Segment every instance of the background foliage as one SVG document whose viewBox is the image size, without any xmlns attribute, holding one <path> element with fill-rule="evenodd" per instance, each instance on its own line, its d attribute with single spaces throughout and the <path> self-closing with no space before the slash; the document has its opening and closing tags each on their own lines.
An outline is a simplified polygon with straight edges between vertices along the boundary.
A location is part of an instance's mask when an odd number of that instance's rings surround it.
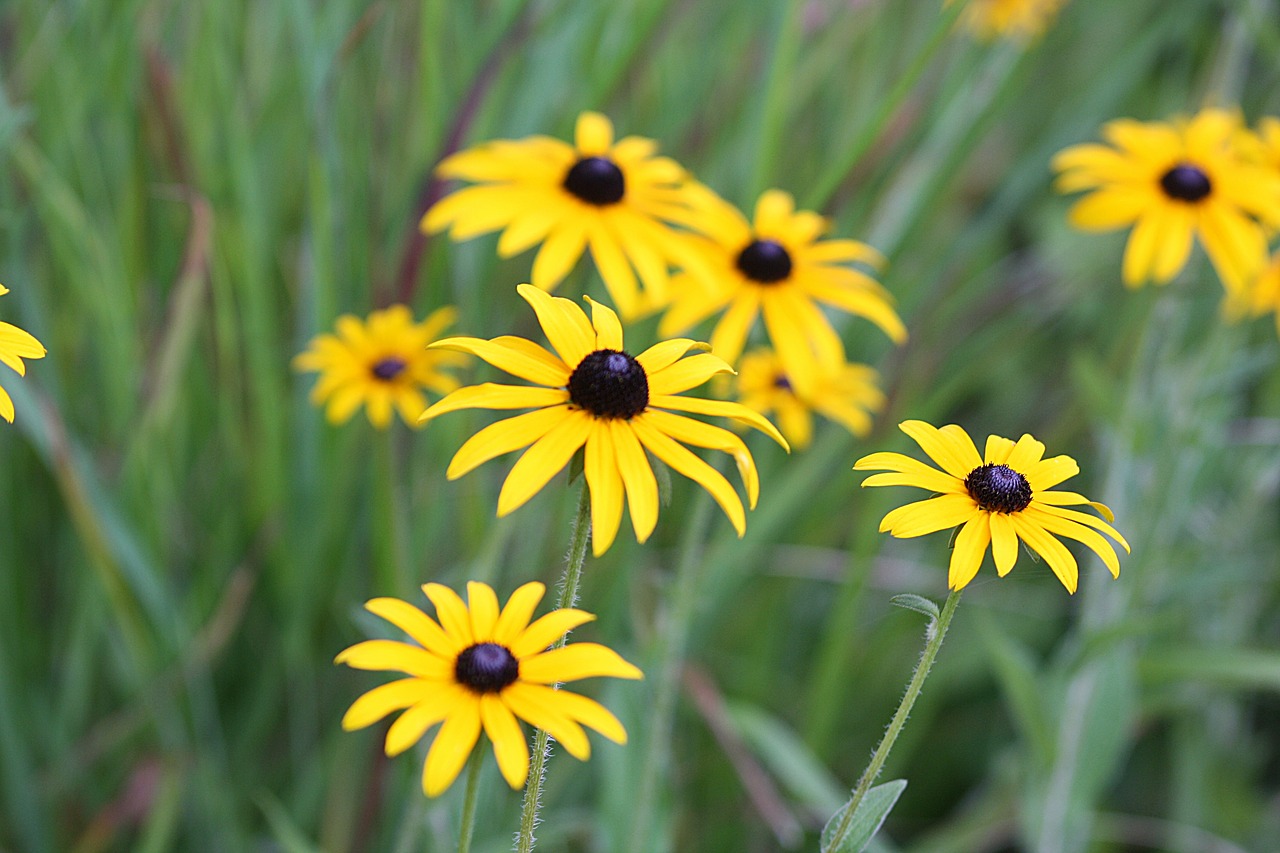
<svg viewBox="0 0 1280 853">
<path fill-rule="evenodd" d="M 753 435 L 764 491 L 741 543 L 695 487 L 679 482 L 648 546 L 627 539 L 588 566 L 583 606 L 602 617 L 579 636 L 609 642 L 652 676 L 603 691 L 633 733 L 628 748 L 597 741 L 591 763 L 552 758 L 542 843 L 545 850 L 766 850 L 815 845 L 821 822 L 842 802 L 895 705 L 919 646 L 920 617 L 887 605 L 892 593 L 944 594 L 945 536 L 893 542 L 875 530 L 896 495 L 860 491 L 851 461 L 872 449 L 909 450 L 894 424 L 906 417 L 964 424 L 974 435 L 1031 433 L 1082 463 L 1078 489 L 1111 505 L 1134 550 L 1115 583 L 1091 556 L 1075 598 L 1025 555 L 1009 579 L 979 574 L 885 778 L 909 778 L 881 848 L 909 851 L 1265 850 L 1280 837 L 1280 510 L 1280 348 L 1270 319 L 1225 326 L 1212 273 L 1202 256 L 1169 288 L 1126 293 L 1118 283 L 1122 237 L 1073 234 L 1050 187 L 1049 156 L 1120 115 L 1152 121 L 1214 103 L 1241 105 L 1250 120 L 1280 111 L 1280 32 L 1272 0 L 1074 0 L 1037 45 L 982 44 L 955 32 L 935 1 L 479 0 L 475 3 L 7 0 L 0 7 L 0 260 L 4 313 L 50 348 L 23 381 L 9 375 L 19 423 L 0 434 L 0 516 L 8 520 L 0 568 L 0 851 L 452 850 L 460 791 L 426 802 L 417 788 L 421 754 L 387 762 L 378 729 L 342 734 L 341 712 L 376 679 L 331 665 L 338 649 L 386 628 L 358 608 L 375 594 L 415 597 L 418 582 L 488 579 L 505 595 L 523 580 L 557 578 L 575 497 L 553 487 L 507 520 L 492 519 L 505 462 L 447 484 L 443 465 L 484 414 L 455 414 L 422 432 L 326 426 L 288 360 L 337 316 L 407 299 L 418 313 L 456 302 L 461 334 L 535 334 L 513 286 L 527 277 L 530 255 L 497 262 L 490 237 L 457 246 L 417 236 L 433 164 L 458 144 L 544 132 L 566 137 L 580 109 L 602 109 L 623 132 L 647 136 L 740 206 L 778 185 L 890 256 L 884 282 L 898 297 L 912 340 L 895 352 L 867 324 L 845 324 L 850 354 L 881 365 L 891 404 L 862 443 L 828 425 L 809 452 L 789 457 Z M 489 763 L 476 850 L 507 850 L 518 804 Z M 659 661 L 688 655 L 681 681 L 664 688 Z M 562 292 L 603 292 L 585 263 Z"/>
</svg>

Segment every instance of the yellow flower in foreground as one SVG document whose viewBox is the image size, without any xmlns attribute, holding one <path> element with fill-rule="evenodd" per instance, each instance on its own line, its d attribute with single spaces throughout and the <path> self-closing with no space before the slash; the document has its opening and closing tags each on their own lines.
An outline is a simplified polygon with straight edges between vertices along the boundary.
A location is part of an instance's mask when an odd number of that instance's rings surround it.
<svg viewBox="0 0 1280 853">
<path fill-rule="evenodd" d="M 877 372 L 868 366 L 859 364 L 844 364 L 834 370 L 826 370 L 817 376 L 809 395 L 802 395 L 794 386 L 776 355 L 768 349 L 756 349 L 743 356 L 737 381 L 738 397 L 742 404 L 767 416 L 775 413 L 780 430 L 791 445 L 798 449 L 806 448 L 811 442 L 814 411 L 840 424 L 855 436 L 864 436 L 872 428 L 871 413 L 879 410 L 884 404 L 884 395 L 876 385 Z"/>
<path fill-rule="evenodd" d="M 845 362 L 842 342 L 817 302 L 869 319 L 897 343 L 906 339 L 906 330 L 892 306 L 892 296 L 869 275 L 846 265 L 858 263 L 877 266 L 884 260 L 873 248 L 852 239 L 820 240 L 829 227 L 826 219 L 811 211 L 795 211 L 792 195 L 775 189 L 765 192 L 758 201 L 751 224 L 736 208 L 704 189 L 699 195 L 701 210 L 698 219 L 689 222 L 713 239 L 699 242 L 715 275 L 715 287 L 686 272 L 673 281 L 674 301 L 661 323 L 660 335 L 680 333 L 725 308 L 711 336 L 712 353 L 735 365 L 757 315 L 762 315 L 770 340 L 794 381 L 803 385 L 822 365 L 835 366 Z"/>
<path fill-rule="evenodd" d="M 345 423 L 363 402 L 369 421 L 381 430 L 390 424 L 393 406 L 405 422 L 416 428 L 419 416 L 427 405 L 422 388 L 444 395 L 458 388 L 458 381 L 440 369 L 465 364 L 466 358 L 454 352 L 429 352 L 426 346 L 457 318 L 454 307 L 439 308 L 421 323 L 415 323 L 409 309 L 401 304 L 371 313 L 365 323 L 351 314 L 338 317 L 335 334 L 321 334 L 312 340 L 308 349 L 294 358 L 294 368 L 301 371 L 318 371 L 321 375 L 310 396 L 316 406 L 327 402 L 326 417 L 331 424 Z"/>
<path fill-rule="evenodd" d="M 1001 37 L 1026 40 L 1042 35 L 1066 0 L 971 0 L 960 16 L 962 25 L 980 38 L 989 40 Z M 946 0 L 945 5 L 950 6 L 955 0 Z"/>
<path fill-rule="evenodd" d="M 1078 473 L 1078 465 L 1070 456 L 1043 458 L 1045 445 L 1025 433 L 1018 442 L 992 435 L 986 440 L 985 457 L 980 457 L 972 440 L 960 426 L 948 425 L 939 429 L 921 421 L 909 420 L 899 425 L 944 470 L 938 471 L 911 457 L 891 452 L 873 453 L 858 460 L 854 470 L 878 470 L 892 472 L 872 475 L 862 482 L 863 486 L 909 485 L 925 489 L 938 495 L 894 509 L 883 518 L 879 530 L 901 538 L 914 537 L 961 525 L 951 557 L 948 584 L 951 589 L 963 588 L 976 576 L 989 544 L 999 576 L 1003 577 L 1013 568 L 1018 556 L 1019 538 L 1043 558 L 1071 594 L 1077 590 L 1078 570 L 1075 558 L 1055 536 L 1075 539 L 1097 553 L 1115 577 L 1121 568 L 1114 548 L 1094 530 L 1101 530 L 1129 551 L 1128 542 L 1108 523 L 1115 520 L 1109 508 L 1073 492 L 1052 490 L 1055 486 Z M 1107 521 L 1065 507 L 1086 504 L 1097 510 Z"/>
<path fill-rule="evenodd" d="M 26 368 L 22 358 L 39 359 L 46 355 L 46 349 L 34 336 L 22 329 L 6 322 L 0 322 L 0 362 L 11 368 L 21 376 L 25 376 Z M 14 405 L 8 393 L 0 386 L 0 416 L 10 423 L 14 422 L 15 412 Z M 8 294 L 9 289 L 0 284 L 0 295 Z"/>
<path fill-rule="evenodd" d="M 523 283 L 516 290 L 533 308 L 555 354 L 523 338 L 451 338 L 432 344 L 470 353 L 509 373 L 544 387 L 485 384 L 458 389 L 422 414 L 423 421 L 463 408 L 535 409 L 481 429 L 459 449 L 446 472 L 451 481 L 499 455 L 532 445 L 513 466 L 498 496 L 499 517 L 518 509 L 566 465 L 579 448 L 585 447 L 584 471 L 591 498 L 593 551 L 598 557 L 612 544 L 620 524 L 625 494 L 637 540 L 644 543 L 655 527 L 659 508 L 658 487 L 646 450 L 676 471 L 698 482 L 716 499 L 741 537 L 745 530 L 745 513 L 737 494 L 720 473 L 682 446 L 680 442 L 732 454 L 754 509 L 759 486 L 755 462 L 743 441 L 731 432 L 663 409 L 734 418 L 762 431 L 786 447 L 784 439 L 765 418 L 739 404 L 684 396 L 679 393 L 703 384 L 716 374 L 733 372 L 720 358 L 704 353 L 683 358 L 688 352 L 705 346 L 683 338 L 659 343 L 634 358 L 623 349 L 623 330 L 614 311 L 591 300 L 592 320 L 574 303 Z"/>
<path fill-rule="evenodd" d="M 1190 119 L 1178 119 L 1171 123 L 1145 123 L 1124 119 L 1108 122 L 1101 133 L 1111 145 L 1076 145 L 1055 155 L 1052 167 L 1060 173 L 1056 186 L 1061 192 L 1091 191 L 1070 210 L 1069 221 L 1080 229 L 1103 231 L 1133 226 L 1124 255 L 1122 280 L 1131 287 L 1149 280 L 1167 283 L 1186 265 L 1195 235 L 1200 240 L 1232 300 L 1239 300 L 1267 261 L 1264 227 L 1256 220 L 1280 221 L 1280 172 L 1246 160 L 1238 149 L 1240 122 L 1236 112 L 1208 108 Z"/>
<path fill-rule="evenodd" d="M 672 230 L 666 223 L 687 217 L 686 171 L 672 159 L 656 156 L 656 142 L 641 137 L 626 137 L 614 143 L 612 123 L 603 115 L 584 111 L 577 120 L 574 145 L 544 136 L 489 142 L 446 158 L 437 169 L 439 176 L 478 182 L 441 199 L 422 219 L 423 231 L 433 233 L 449 228 L 451 238 L 460 241 L 502 228 L 497 254 L 508 258 L 542 242 L 530 278 L 534 285 L 550 292 L 561 282 L 588 248 L 609 293 L 623 316 L 629 318 L 667 303 L 670 264 L 689 261 L 685 236 Z"/>
<path fill-rule="evenodd" d="M 427 796 L 436 796 L 449 787 L 474 749 L 482 728 L 492 743 L 500 771 L 512 789 L 524 785 L 530 756 L 519 720 L 546 731 L 580 761 L 589 758 L 590 746 L 583 724 L 617 743 L 626 743 L 626 731 L 614 715 L 591 699 L 553 687 L 558 683 L 599 676 L 639 679 L 643 673 L 607 647 L 593 643 L 578 643 L 546 650 L 569 631 L 596 617 L 577 609 L 558 609 L 529 624 L 546 588 L 535 581 L 517 588 L 500 612 L 496 593 L 484 583 L 469 582 L 467 604 L 450 588 L 432 582 L 421 587 L 435 606 L 439 622 L 403 600 L 381 597 L 368 602 L 365 608 L 403 630 L 418 645 L 388 640 L 369 640 L 340 652 L 335 662 L 364 670 L 404 672 L 408 677 L 377 687 L 357 699 L 342 718 L 343 729 L 350 731 L 368 726 L 396 711 L 405 710 L 386 732 L 386 755 L 395 756 L 419 741 L 430 727 L 442 723 L 426 758 L 422 786 Z"/>
</svg>

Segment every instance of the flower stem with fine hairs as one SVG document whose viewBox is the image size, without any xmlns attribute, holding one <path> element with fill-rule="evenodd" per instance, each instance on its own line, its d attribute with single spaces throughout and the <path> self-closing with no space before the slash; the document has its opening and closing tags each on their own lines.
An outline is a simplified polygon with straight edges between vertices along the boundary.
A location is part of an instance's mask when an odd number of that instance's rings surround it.
<svg viewBox="0 0 1280 853">
<path fill-rule="evenodd" d="M 827 849 L 838 850 L 849 830 L 856 811 L 882 769 L 897 738 L 902 731 L 945 637 L 952 617 L 960 599 L 962 590 L 957 589 L 951 591 L 937 620 L 931 623 L 926 633 L 927 641 L 904 696 L 870 762 L 860 778 L 841 820 L 831 837 Z"/>
<path fill-rule="evenodd" d="M 462 814 L 458 848 L 458 853 L 469 853 L 475 826 L 476 806 L 479 778 L 484 754 L 483 735 L 474 748 L 468 764 L 468 770 Z"/>
<path fill-rule="evenodd" d="M 591 526 L 590 499 L 588 488 L 584 478 L 579 497 L 578 511 L 571 533 L 568 560 L 561 583 L 557 609 L 571 607 L 576 604 Z M 517 853 L 531 853 L 535 843 L 534 831 L 537 825 L 541 789 L 545 773 L 545 762 L 550 752 L 548 734 L 539 728 L 535 734 L 530 768 L 521 811 L 521 823 L 516 847 Z M 554 648 L 564 647 L 568 635 L 559 639 Z"/>
</svg>

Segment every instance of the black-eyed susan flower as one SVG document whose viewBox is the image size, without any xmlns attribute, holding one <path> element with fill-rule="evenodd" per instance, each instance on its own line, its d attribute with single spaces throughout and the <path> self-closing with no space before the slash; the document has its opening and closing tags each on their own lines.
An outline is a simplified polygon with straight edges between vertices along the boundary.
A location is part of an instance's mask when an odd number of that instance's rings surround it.
<svg viewBox="0 0 1280 853">
<path fill-rule="evenodd" d="M 408 307 L 395 305 L 371 313 L 366 322 L 353 315 L 343 315 L 336 321 L 336 334 L 321 333 L 311 341 L 308 349 L 294 358 L 293 365 L 299 371 L 317 371 L 321 374 L 310 396 L 314 405 L 326 404 L 326 418 L 333 424 L 344 423 L 364 403 L 370 423 L 381 430 L 389 425 L 394 408 L 408 425 L 418 427 L 418 417 L 428 405 L 422 392 L 423 388 L 444 395 L 456 389 L 460 383 L 443 369 L 466 363 L 465 357 L 455 352 L 429 351 L 426 347 L 457 318 L 454 307 L 439 308 L 420 323 L 415 323 Z"/>
<path fill-rule="evenodd" d="M 430 234 L 448 229 L 451 238 L 458 241 L 502 229 L 497 248 L 499 256 L 510 257 L 541 243 L 530 274 L 533 285 L 551 292 L 572 269 L 584 252 L 589 250 L 610 295 L 624 317 L 630 318 L 663 305 L 668 301 L 669 265 L 698 261 L 685 247 L 685 238 L 666 223 L 687 218 L 687 173 L 675 160 L 657 155 L 657 144 L 653 140 L 632 136 L 614 142 L 612 123 L 600 113 L 584 112 L 577 118 L 574 145 L 546 136 L 488 142 L 445 158 L 436 171 L 442 177 L 476 182 L 440 200 L 423 216 L 422 229 Z"/>
<path fill-rule="evenodd" d="M 1069 221 L 1083 230 L 1107 231 L 1132 226 L 1123 261 L 1123 281 L 1133 287 L 1149 280 L 1165 284 L 1185 267 L 1195 237 L 1201 242 L 1232 300 L 1242 297 L 1268 259 L 1262 221 L 1280 221 L 1280 174 L 1242 156 L 1238 142 L 1241 120 L 1235 112 L 1207 108 L 1193 117 L 1146 123 L 1125 119 L 1108 122 L 1101 133 L 1111 145 L 1087 144 L 1070 147 L 1054 156 L 1053 168 L 1060 173 L 1056 185 L 1061 192 L 1089 191 L 1070 211 Z"/>
<path fill-rule="evenodd" d="M 1017 561 L 1019 539 L 1042 557 L 1071 594 L 1076 591 L 1079 570 L 1074 556 L 1055 536 L 1075 539 L 1098 554 L 1112 574 L 1118 577 L 1120 566 L 1114 547 L 1095 531 L 1100 530 L 1129 550 L 1127 542 L 1110 524 L 1115 518 L 1107 507 L 1073 492 L 1053 490 L 1056 486 L 1080 471 L 1074 459 L 1063 455 L 1044 459 L 1044 445 L 1026 433 L 1016 442 L 993 434 L 987 438 L 984 457 L 980 457 L 972 440 L 962 428 L 951 424 L 938 429 L 922 421 L 908 420 L 899 425 L 943 470 L 939 471 L 911 457 L 893 452 L 873 453 L 858 460 L 854 470 L 888 471 L 867 477 L 862 486 L 909 485 L 936 492 L 936 496 L 891 510 L 881 521 L 880 530 L 903 539 L 959 526 L 950 562 L 948 585 L 953 591 L 965 587 L 977 573 L 989 546 L 999 575 L 1005 577 Z M 1099 512 L 1107 521 L 1067 507 L 1086 504 Z"/>
<path fill-rule="evenodd" d="M 868 274 L 849 265 L 857 263 L 875 267 L 884 260 L 873 248 L 852 239 L 820 239 L 830 226 L 825 218 L 811 211 L 795 211 L 792 195 L 779 190 L 769 190 L 758 199 L 752 223 L 735 208 L 705 189 L 698 192 L 699 217 L 689 222 L 711 238 L 698 243 L 715 275 L 713 283 L 700 276 L 684 273 L 673 279 L 673 303 L 661 321 L 660 335 L 678 334 L 723 309 L 710 339 L 712 353 L 736 365 L 756 318 L 761 315 L 771 342 L 795 384 L 802 385 L 824 365 L 834 366 L 844 363 L 844 345 L 818 303 L 864 317 L 879 327 L 897 343 L 907 336 L 887 291 Z"/>
<path fill-rule="evenodd" d="M 970 0 L 961 14 L 961 25 L 978 37 L 985 40 L 1007 38 L 1025 41 L 1040 36 L 1052 22 L 1066 0 Z M 946 0 L 945 5 L 950 6 L 955 0 Z"/>
<path fill-rule="evenodd" d="M 363 641 L 341 652 L 334 662 L 363 670 L 403 672 L 408 677 L 379 686 L 355 700 L 341 721 L 348 732 L 368 726 L 397 711 L 404 711 L 389 728 L 385 741 L 386 755 L 395 756 L 419 741 L 430 727 L 441 723 L 424 764 L 423 789 L 427 796 L 436 796 L 448 788 L 475 747 L 482 729 L 492 743 L 500 771 L 512 789 L 523 786 L 528 772 L 529 754 L 520 719 L 551 734 L 572 755 L 585 761 L 591 753 L 584 725 L 617 743 L 626 743 L 626 732 L 615 716 L 592 699 L 554 687 L 559 683 L 600 676 L 639 679 L 642 672 L 607 647 L 593 643 L 578 643 L 547 650 L 568 632 L 596 617 L 573 608 L 555 610 L 529 623 L 545 591 L 543 583 L 530 582 L 515 590 L 501 611 L 494 590 L 484 583 L 469 582 L 467 603 L 449 588 L 432 582 L 421 587 L 436 609 L 438 622 L 410 603 L 391 597 L 370 600 L 365 608 L 403 630 L 415 643 L 381 640 Z"/>
<path fill-rule="evenodd" d="M 737 380 L 737 397 L 742 404 L 766 416 L 775 416 L 781 432 L 793 447 L 803 450 L 811 443 L 814 412 L 840 424 L 856 436 L 865 436 L 872 426 L 871 414 L 884 406 L 884 395 L 877 385 L 877 373 L 872 367 L 860 364 L 843 364 L 834 369 L 825 369 L 816 376 L 808 393 L 801 393 L 792 383 L 776 354 L 764 347 L 747 352 L 742 359 Z"/>
<path fill-rule="evenodd" d="M 25 376 L 26 367 L 23 359 L 39 359 L 46 355 L 46 349 L 33 335 L 18 327 L 6 322 L 0 322 L 0 362 L 17 372 L 19 376 Z M 7 392 L 0 386 L 0 416 L 10 423 L 14 422 L 15 410 L 12 400 Z M 0 284 L 0 295 L 8 294 L 9 289 Z"/>
<path fill-rule="evenodd" d="M 634 357 L 624 350 L 622 326 L 612 309 L 590 300 L 591 320 L 577 304 L 522 283 L 516 290 L 531 305 L 555 353 L 523 338 L 450 338 L 431 345 L 470 353 L 507 372 L 543 387 L 485 384 L 461 388 L 433 405 L 421 416 L 424 421 L 462 408 L 534 409 L 483 428 L 460 447 L 445 473 L 452 480 L 496 456 L 528 447 L 507 476 L 498 498 L 498 516 L 506 515 L 527 502 L 584 447 L 584 471 L 591 498 L 593 552 L 598 556 L 612 544 L 620 524 L 625 495 L 637 540 L 644 543 L 656 525 L 659 507 L 658 488 L 646 451 L 680 473 L 699 483 L 714 497 L 741 536 L 745 530 L 745 512 L 735 491 L 721 474 L 680 443 L 724 451 L 734 457 L 753 509 L 759 492 L 758 472 L 744 441 L 727 430 L 670 411 L 732 418 L 762 431 L 786 447 L 785 440 L 765 418 L 739 404 L 680 395 L 731 369 L 721 359 L 706 353 L 684 356 L 705 346 L 688 339 L 664 340 Z"/>
</svg>

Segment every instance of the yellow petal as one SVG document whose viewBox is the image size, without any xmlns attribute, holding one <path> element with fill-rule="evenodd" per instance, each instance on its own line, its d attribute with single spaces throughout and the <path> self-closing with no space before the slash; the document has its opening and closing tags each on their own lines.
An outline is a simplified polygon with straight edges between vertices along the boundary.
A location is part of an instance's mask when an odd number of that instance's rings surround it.
<svg viewBox="0 0 1280 853">
<path fill-rule="evenodd" d="M 478 643 L 493 641 L 493 633 L 499 614 L 499 604 L 494 590 L 485 583 L 470 580 L 467 585 L 468 595 L 468 608 L 473 638 Z"/>
<path fill-rule="evenodd" d="M 1077 522 L 1059 517 L 1053 514 L 1041 511 L 1034 507 L 1029 507 L 1025 513 L 1029 521 L 1038 524 L 1051 533 L 1077 540 L 1098 554 L 1113 576 L 1118 578 L 1120 571 L 1119 559 L 1114 549 L 1102 536 Z"/>
<path fill-rule="evenodd" d="M 679 442 L 729 453 L 734 458 L 748 494 L 748 505 L 753 509 L 758 499 L 759 489 L 758 472 L 751 454 L 743 441 L 737 436 L 721 428 L 688 418 L 666 412 L 651 410 L 642 416 L 647 423 Z M 657 508 L 655 491 L 655 512 Z"/>
<path fill-rule="evenodd" d="M 531 278 L 532 285 L 547 291 L 554 289 L 572 269 L 585 250 L 587 238 L 584 222 L 577 219 L 567 219 L 550 231 L 537 254 L 532 267 Z"/>
<path fill-rule="evenodd" d="M 630 319 L 636 317 L 640 311 L 639 285 L 634 271 L 615 236 L 601 224 L 588 230 L 588 243 L 593 259 L 607 290 L 622 314 Z"/>
<path fill-rule="evenodd" d="M 456 638 L 450 636 L 432 619 L 420 609 L 400 599 L 384 597 L 371 600 L 365 604 L 365 609 L 391 623 L 402 630 L 427 650 L 443 658 L 448 658 L 457 654 L 463 647 Z"/>
<path fill-rule="evenodd" d="M 515 590 L 509 598 L 501 613 L 493 631 L 493 641 L 505 646 L 518 658 L 519 656 L 514 647 L 518 639 L 528 626 L 534 612 L 545 593 L 545 585 L 535 580 L 524 584 Z"/>
<path fill-rule="evenodd" d="M 731 365 L 736 363 L 742 352 L 751 326 L 758 313 L 760 302 L 757 287 L 743 287 L 716 324 L 710 341 L 713 353 Z"/>
<path fill-rule="evenodd" d="M 650 395 L 650 403 L 652 407 L 670 409 L 711 416 L 726 417 L 739 421 L 766 434 L 785 449 L 789 450 L 789 446 L 783 437 L 769 421 L 758 413 L 738 403 L 733 402 L 672 395 Z"/>
<path fill-rule="evenodd" d="M 526 745 L 524 733 L 512 712 L 496 694 L 486 694 L 480 698 L 480 717 L 485 731 L 493 745 L 495 755 L 501 774 L 511 788 L 518 789 L 526 783 L 529 767 L 529 753 Z"/>
<path fill-rule="evenodd" d="M 717 471 L 672 439 L 648 423 L 643 415 L 632 419 L 632 427 L 642 444 L 659 459 L 676 471 L 698 483 L 711 494 L 730 520 L 740 538 L 745 532 L 745 511 L 736 493 L 726 479 Z"/>
<path fill-rule="evenodd" d="M 1035 439 L 1030 434 L 1023 434 L 1015 445 L 1005 464 L 1016 472 L 1024 474 L 1041 461 L 1045 448 L 1044 444 Z"/>
<path fill-rule="evenodd" d="M 1120 543 L 1126 552 L 1130 552 L 1130 547 L 1126 539 L 1112 526 L 1106 522 L 1084 513 L 1056 506 L 1041 504 L 1038 499 L 1033 501 L 1031 508 L 1060 518 L 1067 519 L 1103 532 Z M 1090 501 L 1091 505 L 1105 509 L 1105 507 Z M 1109 508 L 1105 514 L 1110 516 Z"/>
<path fill-rule="evenodd" d="M 989 518 L 992 552 L 998 575 L 1003 578 L 1015 565 L 1018 555 L 1018 539 L 1014 528 L 1007 514 L 997 512 L 989 514 Z"/>
<path fill-rule="evenodd" d="M 571 695 L 566 691 L 558 691 L 546 686 L 516 682 L 501 692 L 501 697 L 514 714 L 536 728 L 543 729 L 565 748 L 567 752 L 580 760 L 586 760 L 590 755 L 590 745 L 584 729 L 563 710 L 563 696 Z"/>
<path fill-rule="evenodd" d="M 988 520 L 990 514 L 982 513 L 966 523 L 956 538 L 949 566 L 948 587 L 953 590 L 963 589 L 976 575 L 980 567 L 991 537 L 991 530 Z"/>
<path fill-rule="evenodd" d="M 1074 594 L 1078 585 L 1078 567 L 1075 559 L 1064 545 L 1038 524 L 1022 514 L 1009 516 L 1020 538 L 1046 561 L 1051 569 L 1063 584 L 1069 593 Z"/>
<path fill-rule="evenodd" d="M 683 357 L 691 350 L 709 351 L 710 345 L 689 339 L 673 339 L 658 343 L 643 352 L 635 358 L 645 370 L 647 376 L 652 376 L 662 371 Z"/>
<path fill-rule="evenodd" d="M 730 365 L 717 356 L 703 353 L 676 362 L 663 370 L 648 374 L 649 388 L 651 394 L 677 394 L 703 384 L 716 375 L 734 372 Z"/>
<path fill-rule="evenodd" d="M 613 126 L 608 118 L 598 112 L 586 111 L 579 115 L 575 128 L 575 147 L 581 157 L 603 157 L 608 155 L 613 142 Z"/>
<path fill-rule="evenodd" d="M 368 726 L 380 720 L 392 712 L 406 708 L 422 700 L 427 692 L 432 689 L 432 685 L 418 678 L 412 677 L 391 682 L 372 689 L 356 699 L 344 715 L 341 722 L 342 728 L 347 731 L 354 731 Z"/>
<path fill-rule="evenodd" d="M 520 661 L 520 680 L 537 684 L 550 684 L 603 676 L 633 679 L 642 679 L 642 672 L 608 647 L 594 643 L 573 643 Z"/>
<path fill-rule="evenodd" d="M 430 344 L 429 349 L 447 349 L 469 353 L 508 373 L 538 384 L 554 387 L 563 387 L 567 382 L 571 371 L 566 365 L 544 350 L 538 355 L 516 349 L 498 341 L 507 339 L 486 340 L 466 337 L 451 337 Z"/>
<path fill-rule="evenodd" d="M 445 680 L 451 677 L 453 662 L 415 646 L 391 640 L 369 640 L 357 644 L 346 649 L 335 658 L 335 663 L 347 665 L 355 669 L 371 671 L 397 671 L 427 679 Z"/>
<path fill-rule="evenodd" d="M 595 338 L 594 349 L 609 349 L 622 351 L 623 347 L 623 330 L 616 313 L 607 306 L 597 302 L 588 297 L 583 298 L 591 306 L 592 312 L 591 322 L 595 332 Z"/>
<path fill-rule="evenodd" d="M 388 729 L 384 743 L 384 751 L 390 758 L 400 754 L 418 742 L 429 728 L 447 718 L 461 702 L 465 701 L 463 689 L 451 684 L 443 684 L 399 716 Z"/>
<path fill-rule="evenodd" d="M 1024 469 L 1018 469 L 1026 476 L 1033 491 L 1038 493 L 1043 490 L 1050 488 L 1074 476 L 1079 473 L 1079 467 L 1075 460 L 1068 456 L 1061 455 L 1041 460 Z"/>
<path fill-rule="evenodd" d="M 569 412 L 568 406 L 557 406 L 552 408 L 540 409 L 500 421 L 484 428 L 467 440 L 454 456 L 446 472 L 447 479 L 452 480 L 462 476 L 481 464 L 500 455 L 528 446 L 541 438 L 555 426 L 563 421 Z"/>
<path fill-rule="evenodd" d="M 615 743 L 625 744 L 627 740 L 626 730 L 614 715 L 598 703 L 584 696 L 564 690 L 555 691 L 555 703 L 560 710 L 572 719 L 596 731 Z M 539 685 L 528 685 L 533 688 Z"/>
<path fill-rule="evenodd" d="M 613 439 L 614 465 L 625 487 L 633 528 L 638 542 L 645 543 L 655 528 L 659 511 L 659 495 L 656 479 L 645 452 L 630 425 L 619 420 L 610 420 L 607 425 Z"/>
<path fill-rule="evenodd" d="M 516 637 L 508 647 L 513 655 L 519 660 L 532 657 L 546 650 L 552 645 L 563 638 L 570 631 L 596 618 L 593 614 L 573 608 L 560 608 L 546 614 L 535 621 Z"/>
<path fill-rule="evenodd" d="M 584 471 L 591 499 L 591 518 L 593 554 L 599 557 L 612 545 L 621 522 L 624 500 L 624 487 L 617 465 L 612 433 L 606 422 L 595 422 L 586 443 L 584 454 Z"/>
<path fill-rule="evenodd" d="M 1009 455 L 1013 449 L 1015 443 L 1007 438 L 995 435 L 989 435 L 985 446 L 984 461 L 988 464 L 1006 464 Z"/>
<path fill-rule="evenodd" d="M 520 457 L 505 480 L 498 499 L 498 516 L 505 516 L 521 506 L 535 494 L 554 476 L 565 467 L 575 452 L 586 442 L 594 419 L 579 410 L 569 409 L 564 414 L 562 420 L 539 439 Z"/>
<path fill-rule="evenodd" d="M 468 608 L 459 595 L 449 587 L 436 583 L 427 583 L 422 586 L 423 591 L 436 608 L 438 619 L 444 630 L 464 648 L 474 644 L 476 640 L 472 631 Z"/>
<path fill-rule="evenodd" d="M 528 284 L 522 284 L 517 287 L 518 294 L 527 301 L 534 310 L 540 324 L 549 341 L 571 371 L 589 354 L 595 350 L 595 332 L 583 311 L 570 300 L 552 296 Z"/>
<path fill-rule="evenodd" d="M 424 767 L 423 782 L 424 793 L 429 797 L 437 796 L 449 787 L 463 767 L 478 739 L 481 727 L 478 698 L 473 695 L 467 695 L 444 722 L 431 747 Z"/>
<path fill-rule="evenodd" d="M 890 511 L 882 520 L 879 527 L 880 532 L 888 532 L 897 538 L 911 538 L 958 526 L 981 512 L 973 499 L 966 494 L 945 494 L 940 496 L 911 503 Z"/>
<path fill-rule="evenodd" d="M 900 429 L 910 437 L 938 464 L 951 475 L 962 480 L 975 468 L 979 467 L 984 463 L 975 455 L 971 458 L 967 456 L 963 447 L 958 445 L 948 436 L 926 422 L 915 420 L 901 422 Z"/>
</svg>

